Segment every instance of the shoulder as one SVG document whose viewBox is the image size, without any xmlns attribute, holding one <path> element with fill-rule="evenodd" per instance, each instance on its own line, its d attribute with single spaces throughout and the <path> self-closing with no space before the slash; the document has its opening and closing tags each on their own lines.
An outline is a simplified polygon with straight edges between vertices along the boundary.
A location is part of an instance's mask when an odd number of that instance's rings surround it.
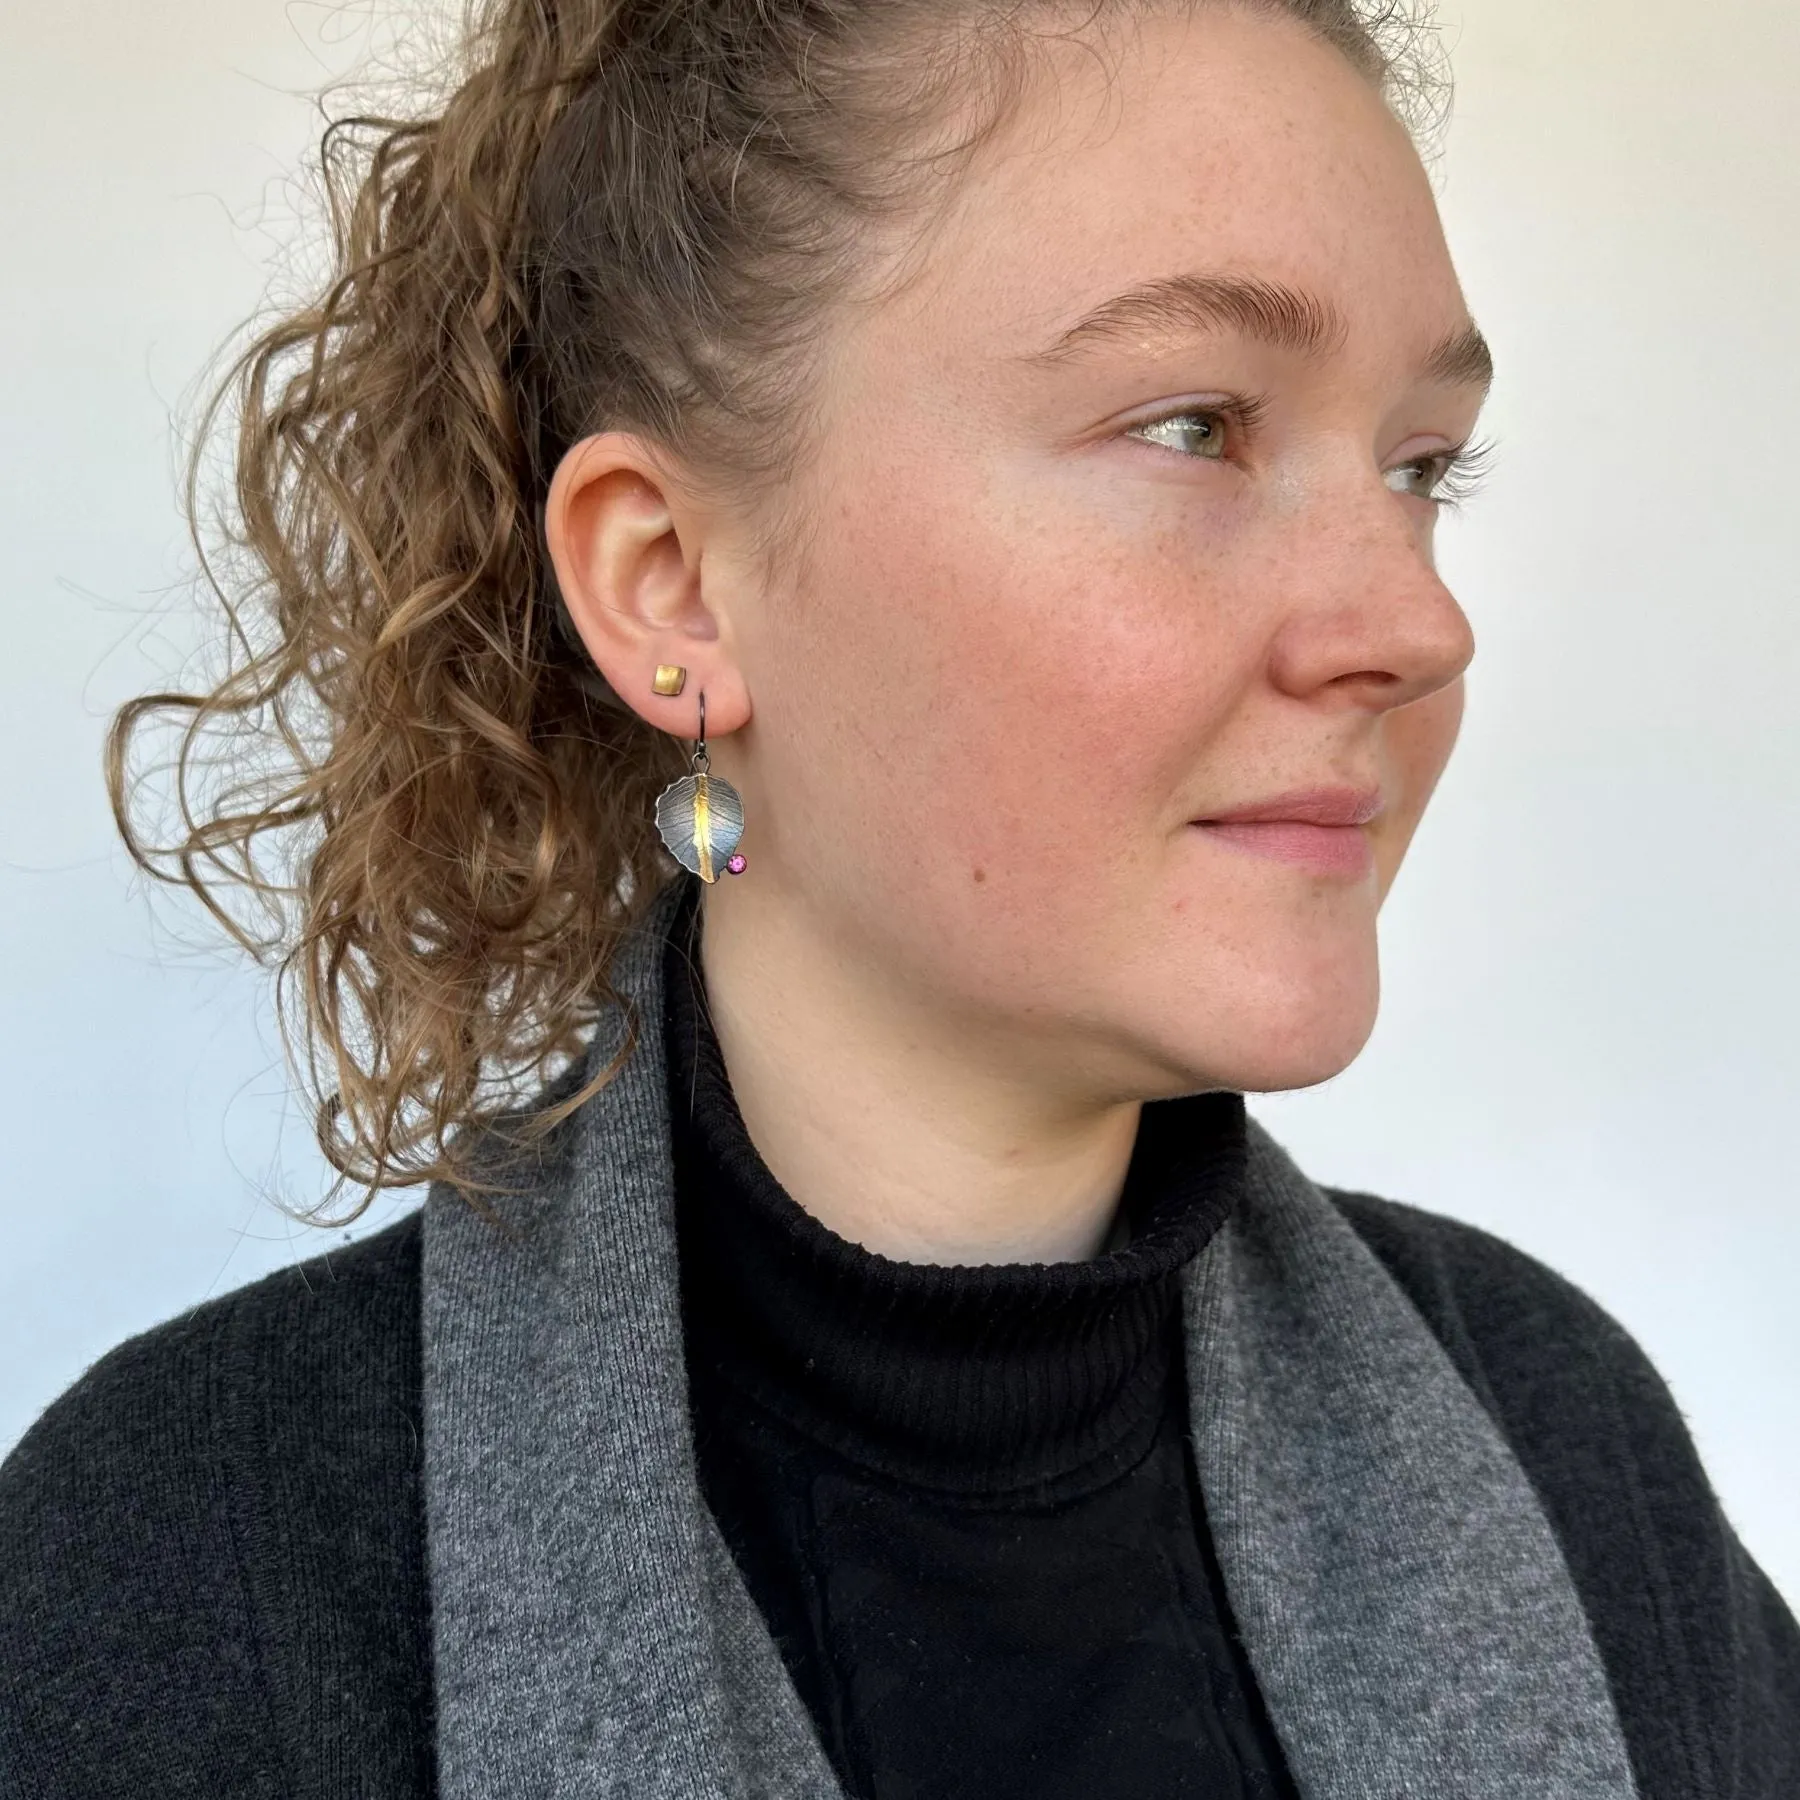
<svg viewBox="0 0 1800 1800">
<path fill-rule="evenodd" d="M 229 1436 L 249 1424 L 248 1408 L 276 1432 L 367 1397 L 372 1384 L 391 1396 L 406 1383 L 409 1365 L 416 1385 L 419 1221 L 416 1211 L 369 1237 L 286 1268 L 203 1303 L 114 1347 L 45 1410 L 0 1468 L 0 1532 L 16 1528 L 22 1502 L 52 1495 L 79 1503 L 105 1504 L 179 1469 L 203 1465 L 228 1447 Z M 127 1468 L 121 1455 L 143 1457 Z"/>
<path fill-rule="evenodd" d="M 1583 1600 L 1615 1690 L 1643 1793 L 1757 1795 L 1800 1792 L 1800 1629 L 1728 1523 L 1669 1387 L 1631 1334 L 1582 1288 L 1527 1252 L 1476 1226 L 1380 1196 L 1326 1187 L 1324 1192 L 1410 1298 L 1510 1442 L 1539 1494 Z"/>
<path fill-rule="evenodd" d="M 425 1601 L 420 1480 L 419 1223 L 416 1211 L 381 1231 L 207 1302 L 110 1350 L 43 1413 L 0 1468 L 0 1769 L 33 1771 L 29 1791 L 49 1796 L 201 1791 L 302 1792 L 321 1730 L 361 1732 L 376 1763 L 417 1761 L 418 1746 L 393 1742 L 395 1703 L 414 1704 Z M 355 1691 L 321 1708 L 308 1686 L 308 1659 L 323 1656 Z M 412 1792 L 377 1777 L 368 1793 Z"/>
<path fill-rule="evenodd" d="M 1448 1350 L 1488 1401 L 1494 1398 L 1484 1377 L 1489 1363 L 1503 1380 L 1515 1372 L 1515 1366 L 1550 1362 L 1542 1350 L 1548 1336 L 1559 1359 L 1572 1347 L 1602 1359 L 1611 1369 L 1651 1377 L 1651 1397 L 1660 1405 L 1674 1405 L 1633 1339 L 1590 1295 L 1539 1259 L 1493 1233 L 1463 1221 L 1410 1204 L 1352 1190 L 1325 1188 L 1324 1192 L 1424 1314 Z"/>
<path fill-rule="evenodd" d="M 1681 1413 L 1661 1376 L 1626 1329 L 1581 1288 L 1527 1252 L 1478 1226 L 1378 1196 L 1328 1187 L 1323 1190 L 1420 1311 L 1448 1354 L 1508 1437 L 1554 1512 L 1564 1503 L 1606 1497 L 1648 1523 L 1656 1517 L 1653 1495 L 1678 1496 L 1688 1515 L 1709 1520 L 1717 1506 Z"/>
</svg>

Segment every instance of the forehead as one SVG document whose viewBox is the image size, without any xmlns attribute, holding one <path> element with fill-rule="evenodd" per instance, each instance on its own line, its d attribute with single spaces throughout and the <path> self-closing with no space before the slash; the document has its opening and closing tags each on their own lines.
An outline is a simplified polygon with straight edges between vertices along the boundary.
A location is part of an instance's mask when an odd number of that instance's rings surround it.
<svg viewBox="0 0 1800 1800">
<path fill-rule="evenodd" d="M 1039 39 L 1021 99 L 1000 130 L 976 152 L 943 215 L 916 246 L 913 276 L 887 321 L 891 330 L 929 339 L 935 356 L 1011 360 L 1052 344 L 1068 322 L 1123 288 L 1201 269 L 1257 276 L 1320 297 L 1346 324 L 1345 353 L 1404 358 L 1440 341 L 1467 319 L 1426 176 L 1407 134 L 1366 79 L 1342 55 L 1289 18 L 1226 3 L 1140 13 L 1104 34 Z"/>
</svg>

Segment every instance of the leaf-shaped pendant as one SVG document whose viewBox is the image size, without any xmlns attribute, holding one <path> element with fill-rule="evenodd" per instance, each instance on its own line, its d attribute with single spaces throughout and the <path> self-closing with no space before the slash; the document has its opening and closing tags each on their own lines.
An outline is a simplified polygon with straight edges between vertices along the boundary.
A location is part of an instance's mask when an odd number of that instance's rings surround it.
<svg viewBox="0 0 1800 1800">
<path fill-rule="evenodd" d="M 743 805 L 738 791 L 724 778 L 704 773 L 692 773 L 671 783 L 658 797 L 654 813 L 659 833 L 673 856 L 684 867 L 712 883 L 740 841 L 744 826 Z"/>
</svg>

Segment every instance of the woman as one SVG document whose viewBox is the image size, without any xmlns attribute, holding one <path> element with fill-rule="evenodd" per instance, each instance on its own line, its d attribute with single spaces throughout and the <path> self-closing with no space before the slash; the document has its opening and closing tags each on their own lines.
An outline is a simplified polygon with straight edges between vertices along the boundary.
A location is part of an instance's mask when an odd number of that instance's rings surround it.
<svg viewBox="0 0 1800 1800">
<path fill-rule="evenodd" d="M 1245 1111 L 1244 1094 L 1316 1084 L 1356 1057 L 1376 1014 L 1376 914 L 1456 737 L 1471 630 L 1432 566 L 1434 516 L 1468 485 L 1489 355 L 1462 299 L 1405 117 L 1430 99 L 1403 28 L 1329 0 L 1086 9 L 936 0 L 494 3 L 442 108 L 330 140 L 341 227 L 334 284 L 241 364 L 237 499 L 269 628 L 216 693 L 125 709 L 110 769 L 122 823 L 126 739 L 146 710 L 289 736 L 279 769 L 235 759 L 175 865 L 215 905 L 233 873 L 282 903 L 252 852 L 297 826 L 306 850 L 281 968 L 300 980 L 324 1143 L 349 1180 L 432 1183 L 424 1209 L 344 1251 L 226 1296 L 117 1349 L 45 1413 L 0 1474 L 0 1790 L 35 1795 L 678 1796 L 1769 1796 L 1800 1792 L 1800 1632 L 1723 1517 L 1667 1391 L 1617 1324 L 1521 1252 L 1432 1213 L 1314 1185 Z"/>
</svg>

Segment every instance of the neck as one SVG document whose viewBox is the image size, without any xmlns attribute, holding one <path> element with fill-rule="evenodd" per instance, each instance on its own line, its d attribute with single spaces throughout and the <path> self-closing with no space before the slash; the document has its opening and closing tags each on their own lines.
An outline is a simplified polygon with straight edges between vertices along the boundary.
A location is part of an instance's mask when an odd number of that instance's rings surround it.
<svg viewBox="0 0 1800 1800">
<path fill-rule="evenodd" d="M 843 1238 L 896 1261 L 944 1264 L 1079 1261 L 1098 1254 L 1112 1227 L 1136 1139 L 1142 1102 L 1085 1100 L 1065 1087 L 1070 1061 L 1041 1040 L 1023 1045 L 997 1021 L 931 1004 L 932 996 L 900 990 L 866 959 L 836 954 L 809 934 L 802 908 L 753 904 L 753 896 L 734 893 L 728 906 L 705 905 L 699 954 L 712 1022 L 748 1134 L 777 1181 L 802 1209 Z"/>
</svg>

